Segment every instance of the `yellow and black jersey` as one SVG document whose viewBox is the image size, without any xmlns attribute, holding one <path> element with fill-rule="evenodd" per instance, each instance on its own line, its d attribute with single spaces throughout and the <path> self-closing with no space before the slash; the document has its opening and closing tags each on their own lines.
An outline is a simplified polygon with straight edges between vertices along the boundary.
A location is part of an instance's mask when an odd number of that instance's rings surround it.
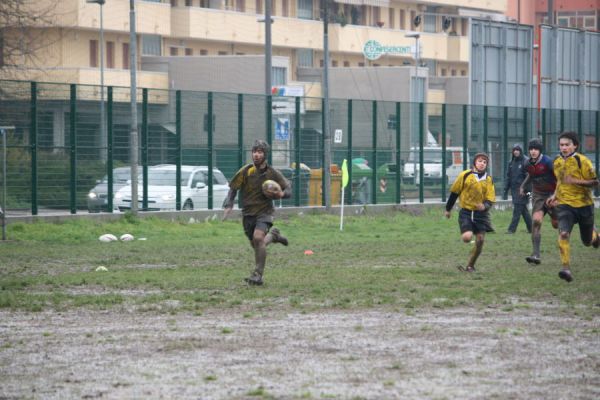
<svg viewBox="0 0 600 400">
<path fill-rule="evenodd" d="M 495 203 L 495 189 L 492 177 L 485 173 L 481 176 L 472 170 L 465 170 L 459 174 L 449 191 L 459 196 L 459 204 L 462 209 L 473 211 L 477 210 L 477 205 L 486 202 Z"/>
<path fill-rule="evenodd" d="M 283 191 L 288 187 L 288 182 L 280 171 L 268 165 L 263 169 L 259 169 L 253 164 L 247 164 L 238 171 L 231 180 L 229 185 L 231 189 L 240 191 L 242 214 L 254 216 L 265 214 L 272 214 L 274 211 L 272 200 L 266 197 L 262 191 L 262 184 L 267 180 L 275 180 L 279 185 Z"/>
<path fill-rule="evenodd" d="M 566 157 L 559 155 L 554 161 L 554 173 L 557 179 L 556 198 L 559 204 L 565 204 L 576 208 L 593 205 L 592 188 L 580 185 L 563 183 L 563 179 L 567 174 L 577 179 L 588 180 L 598 179 L 597 178 L 592 162 L 584 155 L 578 153 L 574 153 Z"/>
</svg>

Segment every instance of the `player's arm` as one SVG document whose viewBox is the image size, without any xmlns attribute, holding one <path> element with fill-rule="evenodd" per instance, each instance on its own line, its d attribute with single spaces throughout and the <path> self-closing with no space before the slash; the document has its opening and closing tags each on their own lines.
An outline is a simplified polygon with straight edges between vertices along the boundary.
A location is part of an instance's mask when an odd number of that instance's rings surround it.
<svg viewBox="0 0 600 400">
<path fill-rule="evenodd" d="M 445 217 L 450 218 L 452 208 L 453 208 L 459 196 L 459 194 L 457 193 L 451 192 L 446 204 L 445 209 Z"/>
<path fill-rule="evenodd" d="M 290 182 L 282 175 L 280 171 L 276 170 L 273 171 L 275 171 L 275 175 L 274 180 L 279 184 L 282 189 L 282 190 L 278 195 L 280 199 L 286 199 L 291 197 L 292 193 L 292 188 Z"/>
<path fill-rule="evenodd" d="M 530 175 L 531 174 L 527 173 L 525 178 L 519 188 L 519 193 L 522 197 L 523 196 L 526 194 L 525 189 L 526 188 L 528 187 L 531 181 Z"/>
</svg>

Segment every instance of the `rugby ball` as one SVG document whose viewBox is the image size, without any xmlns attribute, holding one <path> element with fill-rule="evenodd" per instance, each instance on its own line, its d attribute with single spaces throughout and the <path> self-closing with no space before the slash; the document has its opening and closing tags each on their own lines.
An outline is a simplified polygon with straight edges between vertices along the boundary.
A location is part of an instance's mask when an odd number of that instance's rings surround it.
<svg viewBox="0 0 600 400">
<path fill-rule="evenodd" d="M 263 182 L 262 187 L 262 191 L 265 196 L 270 199 L 279 199 L 278 192 L 279 194 L 282 190 L 280 186 L 276 181 L 271 180 L 267 180 Z"/>
<path fill-rule="evenodd" d="M 134 240 L 134 239 L 133 235 L 127 233 L 122 235 L 121 234 L 120 239 L 122 241 L 130 241 Z"/>
<path fill-rule="evenodd" d="M 116 236 L 112 234 L 104 234 L 100 236 L 99 239 L 102 242 L 109 242 L 116 241 L 118 240 Z"/>
</svg>

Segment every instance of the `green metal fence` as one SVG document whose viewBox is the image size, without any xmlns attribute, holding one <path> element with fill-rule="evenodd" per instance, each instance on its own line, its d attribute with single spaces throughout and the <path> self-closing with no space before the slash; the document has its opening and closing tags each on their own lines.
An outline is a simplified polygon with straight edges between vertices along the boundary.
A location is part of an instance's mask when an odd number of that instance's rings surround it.
<svg viewBox="0 0 600 400">
<path fill-rule="evenodd" d="M 345 204 L 373 204 L 444 201 L 454 173 L 469 167 L 471 156 L 483 150 L 490 154 L 490 171 L 498 188 L 502 188 L 512 145 L 517 142 L 525 147 L 529 138 L 542 137 L 548 155 L 558 154 L 557 137 L 562 130 L 576 131 L 581 139 L 581 151 L 591 158 L 598 171 L 600 150 L 600 111 L 541 109 L 331 99 L 330 104 L 330 126 L 332 138 L 332 204 L 339 204 L 341 177 L 336 167 L 349 160 L 350 185 L 345 191 Z M 281 202 L 281 206 L 318 206 L 323 204 L 323 100 L 314 98 L 294 98 L 243 94 L 139 89 L 138 94 L 140 211 L 154 209 L 152 178 L 158 165 L 175 170 L 173 180 L 174 194 L 161 194 L 166 198 L 174 197 L 172 208 L 178 210 L 186 208 L 189 192 L 194 190 L 206 197 L 193 208 L 221 208 L 218 170 L 228 179 L 250 159 L 250 148 L 255 139 L 265 139 L 273 146 L 269 161 L 284 172 L 293 185 L 294 197 Z M 101 133 L 100 86 L 93 86 L 14 81 L 0 81 L 0 126 L 15 126 L 7 137 L 7 209 L 36 215 L 47 210 L 66 210 L 71 213 L 94 211 L 114 212 L 117 191 L 127 185 L 120 171 L 130 165 L 130 88 L 106 87 L 106 132 Z M 205 166 L 202 185 L 187 189 L 182 179 L 188 177 L 185 166 Z M 89 194 L 100 189 L 105 203 L 98 209 L 92 209 Z"/>
</svg>

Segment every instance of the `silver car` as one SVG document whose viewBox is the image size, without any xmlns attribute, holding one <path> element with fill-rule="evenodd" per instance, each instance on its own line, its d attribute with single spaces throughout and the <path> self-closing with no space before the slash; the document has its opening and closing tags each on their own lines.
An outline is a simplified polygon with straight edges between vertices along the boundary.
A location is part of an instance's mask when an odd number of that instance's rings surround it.
<svg viewBox="0 0 600 400">
<path fill-rule="evenodd" d="M 148 211 L 171 210 L 176 210 L 176 166 L 169 164 L 150 167 L 148 171 Z M 208 209 L 208 167 L 183 165 L 181 169 L 181 205 L 183 210 Z M 220 170 L 213 168 L 213 208 L 220 208 L 229 190 L 228 181 Z M 131 209 L 131 185 L 126 185 L 116 192 L 114 198 L 114 207 L 122 212 Z M 138 191 L 138 208 L 142 209 L 142 184 L 139 180 Z"/>
<path fill-rule="evenodd" d="M 90 213 L 94 213 L 102 211 L 108 211 L 108 201 L 107 197 L 108 189 L 108 176 L 104 176 L 102 180 L 98 180 L 96 186 L 90 190 L 87 196 L 87 200 L 88 210 Z M 131 177 L 131 169 L 128 165 L 127 167 L 121 167 L 113 169 L 113 193 L 116 193 L 120 189 L 129 184 Z M 141 167 L 138 167 L 138 171 L 141 171 Z"/>
</svg>

